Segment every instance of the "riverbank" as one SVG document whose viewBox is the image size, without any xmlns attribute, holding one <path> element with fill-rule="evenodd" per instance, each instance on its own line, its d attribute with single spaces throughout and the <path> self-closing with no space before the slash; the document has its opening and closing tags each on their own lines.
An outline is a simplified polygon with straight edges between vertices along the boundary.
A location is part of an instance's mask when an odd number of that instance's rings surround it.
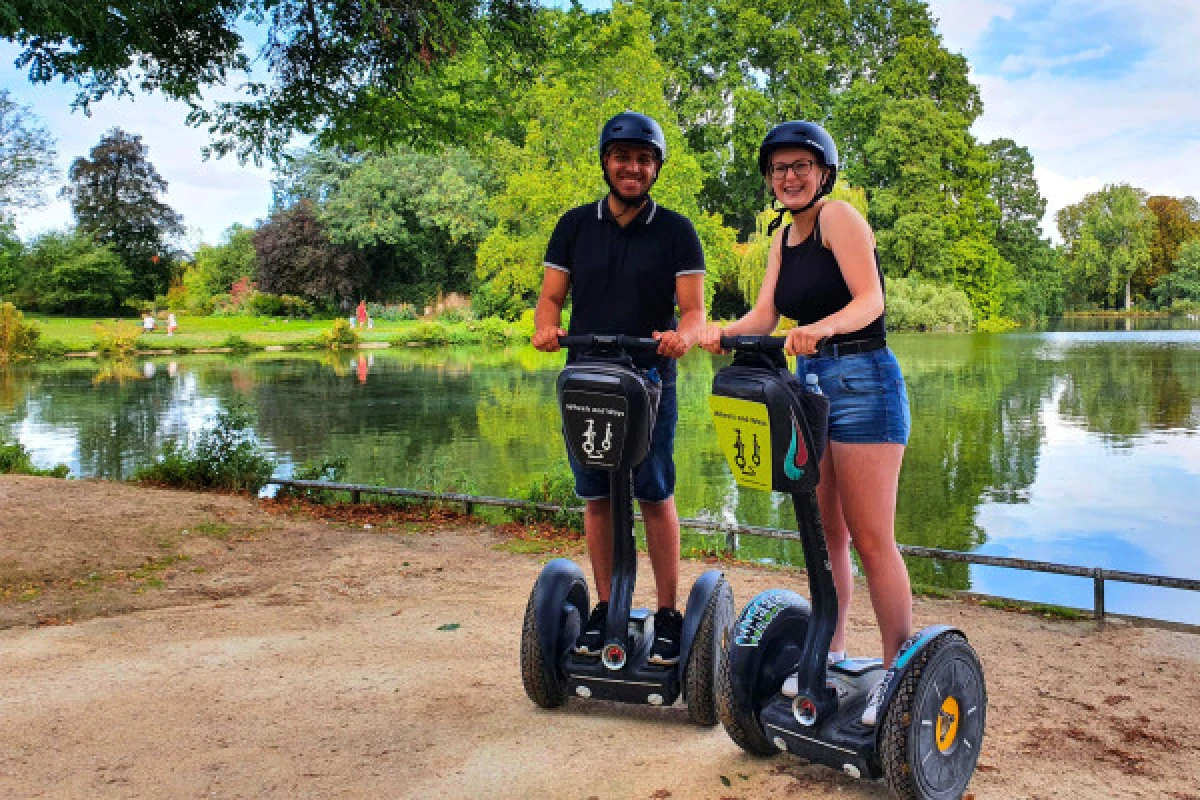
<svg viewBox="0 0 1200 800">
<path fill-rule="evenodd" d="M 558 712 L 539 711 L 522 694 L 517 652 L 523 608 L 544 556 L 511 531 L 423 508 L 382 516 L 366 508 L 340 509 L 331 520 L 246 498 L 145 489 L 119 484 L 3 476 L 0 485 L 0 794 L 6 797 L 475 797 L 728 798 L 884 798 L 884 789 L 788 758 L 756 760 L 742 754 L 720 728 L 700 731 L 687 724 L 685 710 L 620 707 L 574 700 Z M 964 627 L 982 658 L 989 687 L 988 731 L 972 792 L 975 798 L 1200 798 L 1200 720 L 1183 711 L 1200 705 L 1200 637 L 1191 634 L 1009 613 L 944 599 L 917 598 L 916 622 L 949 621 Z M 726 567 L 739 607 L 764 588 L 804 583 L 800 572 L 736 565 Z M 858 593 L 852 613 L 852 650 L 869 653 L 876 645 L 865 591 Z M 684 586 L 709 565 L 684 562 Z M 583 561 L 579 543 L 558 544 Z M 646 602 L 652 583 L 644 579 L 638 595 Z"/>
</svg>

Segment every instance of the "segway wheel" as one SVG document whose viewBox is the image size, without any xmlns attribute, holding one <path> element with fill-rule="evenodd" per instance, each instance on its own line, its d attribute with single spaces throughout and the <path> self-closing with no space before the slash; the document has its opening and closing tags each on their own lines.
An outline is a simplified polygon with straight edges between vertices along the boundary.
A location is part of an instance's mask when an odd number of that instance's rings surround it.
<svg viewBox="0 0 1200 800">
<path fill-rule="evenodd" d="M 723 577 L 712 592 L 688 656 L 684 686 L 684 695 L 690 720 L 696 724 L 704 726 L 715 726 L 719 721 L 716 705 L 716 677 L 732 632 L 734 609 L 732 589 Z"/>
<path fill-rule="evenodd" d="M 917 654 L 917 662 L 904 676 L 885 712 L 880 733 L 880 754 L 886 782 L 897 797 L 906 799 L 949 800 L 962 797 L 974 772 L 984 732 L 987 697 L 982 667 L 975 653 L 961 634 L 951 632 L 942 635 Z"/>
<path fill-rule="evenodd" d="M 562 673 L 557 662 L 557 653 L 544 653 L 539 641 L 539 634 L 536 617 L 535 600 L 537 589 L 536 584 L 529 599 L 525 613 L 522 632 L 520 661 L 523 684 L 528 697 L 537 705 L 547 709 L 562 706 L 566 701 L 568 695 L 565 677 Z"/>
</svg>

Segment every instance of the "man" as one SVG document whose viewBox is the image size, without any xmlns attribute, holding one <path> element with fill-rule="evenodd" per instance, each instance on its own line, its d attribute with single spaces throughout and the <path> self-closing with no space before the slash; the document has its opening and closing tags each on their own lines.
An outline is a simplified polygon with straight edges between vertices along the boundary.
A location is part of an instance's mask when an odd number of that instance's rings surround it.
<svg viewBox="0 0 1200 800">
<path fill-rule="evenodd" d="M 608 120 L 601 133 L 599 151 L 604 177 L 610 191 L 601 201 L 572 209 L 561 217 L 548 245 L 542 289 L 535 313 L 534 347 L 545 352 L 558 351 L 562 310 L 569 291 L 572 302 L 570 333 L 651 336 L 661 342 L 656 353 L 634 354 L 636 366 L 659 373 L 663 389 L 648 456 L 634 470 L 634 497 L 641 503 L 658 602 L 650 663 L 669 666 L 678 662 L 683 619 L 676 607 L 680 545 L 679 523 L 673 497 L 675 473 L 673 454 L 676 420 L 675 361 L 695 344 L 705 325 L 703 251 L 694 227 L 686 217 L 657 205 L 649 195 L 668 153 L 660 125 L 649 116 L 627 111 Z M 612 531 L 607 472 L 580 467 L 569 454 L 577 496 L 586 501 L 584 527 L 599 599 L 575 647 L 580 654 L 598 656 L 603 643 L 612 572 Z M 674 317 L 676 302 L 680 311 L 677 328 Z"/>
</svg>

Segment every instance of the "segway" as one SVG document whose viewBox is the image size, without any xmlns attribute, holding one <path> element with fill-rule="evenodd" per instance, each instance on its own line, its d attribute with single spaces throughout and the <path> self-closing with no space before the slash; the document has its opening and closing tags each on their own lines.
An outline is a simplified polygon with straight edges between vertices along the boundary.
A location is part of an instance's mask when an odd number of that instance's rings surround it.
<svg viewBox="0 0 1200 800">
<path fill-rule="evenodd" d="M 583 348 L 581 357 L 566 366 L 556 380 L 566 442 L 579 463 L 608 472 L 612 515 L 613 571 L 604 643 L 598 657 L 575 653 L 575 645 L 591 607 L 587 582 L 579 565 L 562 557 L 547 562 L 533 587 L 525 613 L 521 644 L 521 670 L 525 691 L 533 702 L 544 709 L 562 706 L 569 696 L 670 707 L 683 694 L 690 720 L 701 725 L 716 725 L 715 677 L 734 618 L 732 590 L 720 570 L 707 570 L 692 586 L 684 615 L 678 664 L 665 667 L 647 663 L 654 638 L 654 614 L 646 608 L 631 609 L 637 562 L 632 500 L 632 469 L 647 456 L 661 389 L 656 377 L 634 367 L 629 352 L 659 347 L 658 340 L 623 336 L 573 335 L 560 338 L 560 345 Z"/>
<path fill-rule="evenodd" d="M 715 374 L 710 402 L 720 441 L 737 482 L 742 486 L 791 493 L 809 581 L 811 603 L 792 591 L 777 589 L 761 592 L 742 610 L 718 675 L 718 714 L 728 733 L 742 749 L 762 757 L 785 751 L 872 781 L 883 778 L 897 797 L 942 800 L 961 797 L 975 769 L 984 731 L 987 697 L 981 665 L 961 630 L 943 624 L 926 627 L 905 642 L 887 669 L 879 659 L 851 658 L 827 666 L 828 649 L 836 626 L 838 602 L 815 493 L 820 458 L 825 446 L 828 400 L 803 386 L 787 369 L 782 337 L 723 337 L 722 348 L 735 350 L 734 362 Z M 864 726 L 860 719 L 871 690 L 881 680 L 883 695 L 877 726 Z"/>
</svg>

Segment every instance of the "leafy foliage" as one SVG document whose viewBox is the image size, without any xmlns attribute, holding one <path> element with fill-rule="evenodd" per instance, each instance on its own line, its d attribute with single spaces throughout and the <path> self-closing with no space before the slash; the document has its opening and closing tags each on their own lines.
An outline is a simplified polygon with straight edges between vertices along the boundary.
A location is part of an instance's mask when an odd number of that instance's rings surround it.
<svg viewBox="0 0 1200 800">
<path fill-rule="evenodd" d="M 68 172 L 69 184 L 62 192 L 70 201 L 80 232 L 93 236 L 97 242 L 110 245 L 129 271 L 133 279 L 132 290 L 136 297 L 150 299 L 166 292 L 170 281 L 173 260 L 168 240 L 183 233 L 182 218 L 159 198 L 167 191 L 167 183 L 147 159 L 147 149 L 139 136 L 114 128 L 90 151 L 89 156 L 75 159 Z"/>
<path fill-rule="evenodd" d="M 887 281 L 887 327 L 894 330 L 937 331 L 965 331 L 974 326 L 974 318 L 970 302 L 965 292 L 950 285 L 937 284 L 916 278 L 894 278 Z"/>
<path fill-rule="evenodd" d="M 1200 305 L 1200 237 L 1189 241 L 1182 246 L 1178 257 L 1174 263 L 1174 270 L 1161 278 L 1154 290 L 1154 298 L 1161 308 L 1186 307 L 1190 313 L 1195 313 L 1195 307 Z"/>
<path fill-rule="evenodd" d="M 35 466 L 29 453 L 20 442 L 0 444 L 0 474 L 17 474 L 63 478 L 69 474 L 69 468 L 62 463 L 50 469 L 41 469 Z"/>
<path fill-rule="evenodd" d="M 335 350 L 345 347 L 355 347 L 359 342 L 360 338 L 358 332 L 351 327 L 349 321 L 340 317 L 334 320 L 331 329 L 318 335 L 318 344 L 322 347 Z"/>
<path fill-rule="evenodd" d="M 1192 197 L 1179 198 L 1164 196 L 1151 196 L 1146 199 L 1145 206 L 1155 217 L 1154 235 L 1150 245 L 1150 265 L 1145 271 L 1134 276 L 1133 291 L 1144 296 L 1149 294 L 1163 277 L 1172 269 L 1184 243 L 1200 236 L 1200 204 Z"/>
<path fill-rule="evenodd" d="M 0 364 L 15 360 L 32 356 L 36 353 L 41 331 L 35 323 L 25 323 L 23 314 L 11 303 L 3 301 L 0 305 Z"/>
<path fill-rule="evenodd" d="M 154 464 L 138 470 L 133 477 L 135 481 L 178 488 L 257 492 L 271 477 L 275 465 L 252 437 L 250 412 L 240 406 L 218 412 L 212 425 L 193 435 L 186 441 L 175 439 L 168 441 L 159 460 Z"/>
<path fill-rule="evenodd" d="M 302 200 L 293 207 L 276 212 L 253 236 L 260 286 L 263 291 L 279 294 L 292 294 L 319 301 L 331 298 L 350 299 L 360 292 L 366 284 L 368 273 L 366 261 L 355 248 L 333 244 L 311 200 Z"/>
<path fill-rule="evenodd" d="M 40 205 L 43 198 L 41 187 L 56 175 L 54 163 L 56 154 L 52 137 L 38 122 L 31 109 L 13 100 L 7 89 L 0 89 L 0 213 L 17 205 L 25 207 Z"/>
<path fill-rule="evenodd" d="M 98 245 L 91 236 L 81 233 L 52 233 L 37 237 L 20 260 L 21 264 L 11 296 L 21 306 L 51 313 L 80 314 L 108 314 L 120 309 L 132 291 L 133 279 L 129 270 L 110 245 Z"/>
<path fill-rule="evenodd" d="M 96 339 L 95 346 L 98 353 L 103 356 L 115 358 L 125 358 L 136 352 L 138 340 L 142 332 L 141 327 L 134 323 L 127 321 L 116 321 L 109 323 L 97 323 L 95 327 Z"/>
<path fill-rule="evenodd" d="M 183 279 L 189 307 L 203 309 L 213 296 L 230 292 L 234 283 L 242 279 L 257 280 L 257 269 L 253 238 L 254 230 L 236 223 L 226 231 L 222 242 L 216 245 L 202 244 L 196 251 L 193 263 L 184 272 Z"/>
<path fill-rule="evenodd" d="M 1149 268 L 1151 261 L 1150 246 L 1154 233 L 1154 216 L 1143 204 L 1146 193 L 1126 184 L 1105 186 L 1102 190 L 1087 195 L 1078 203 L 1061 209 L 1056 217 L 1063 244 L 1063 266 L 1069 306 L 1078 307 L 1093 304 L 1105 308 L 1130 307 L 1132 299 L 1132 280 L 1134 275 Z"/>
</svg>

